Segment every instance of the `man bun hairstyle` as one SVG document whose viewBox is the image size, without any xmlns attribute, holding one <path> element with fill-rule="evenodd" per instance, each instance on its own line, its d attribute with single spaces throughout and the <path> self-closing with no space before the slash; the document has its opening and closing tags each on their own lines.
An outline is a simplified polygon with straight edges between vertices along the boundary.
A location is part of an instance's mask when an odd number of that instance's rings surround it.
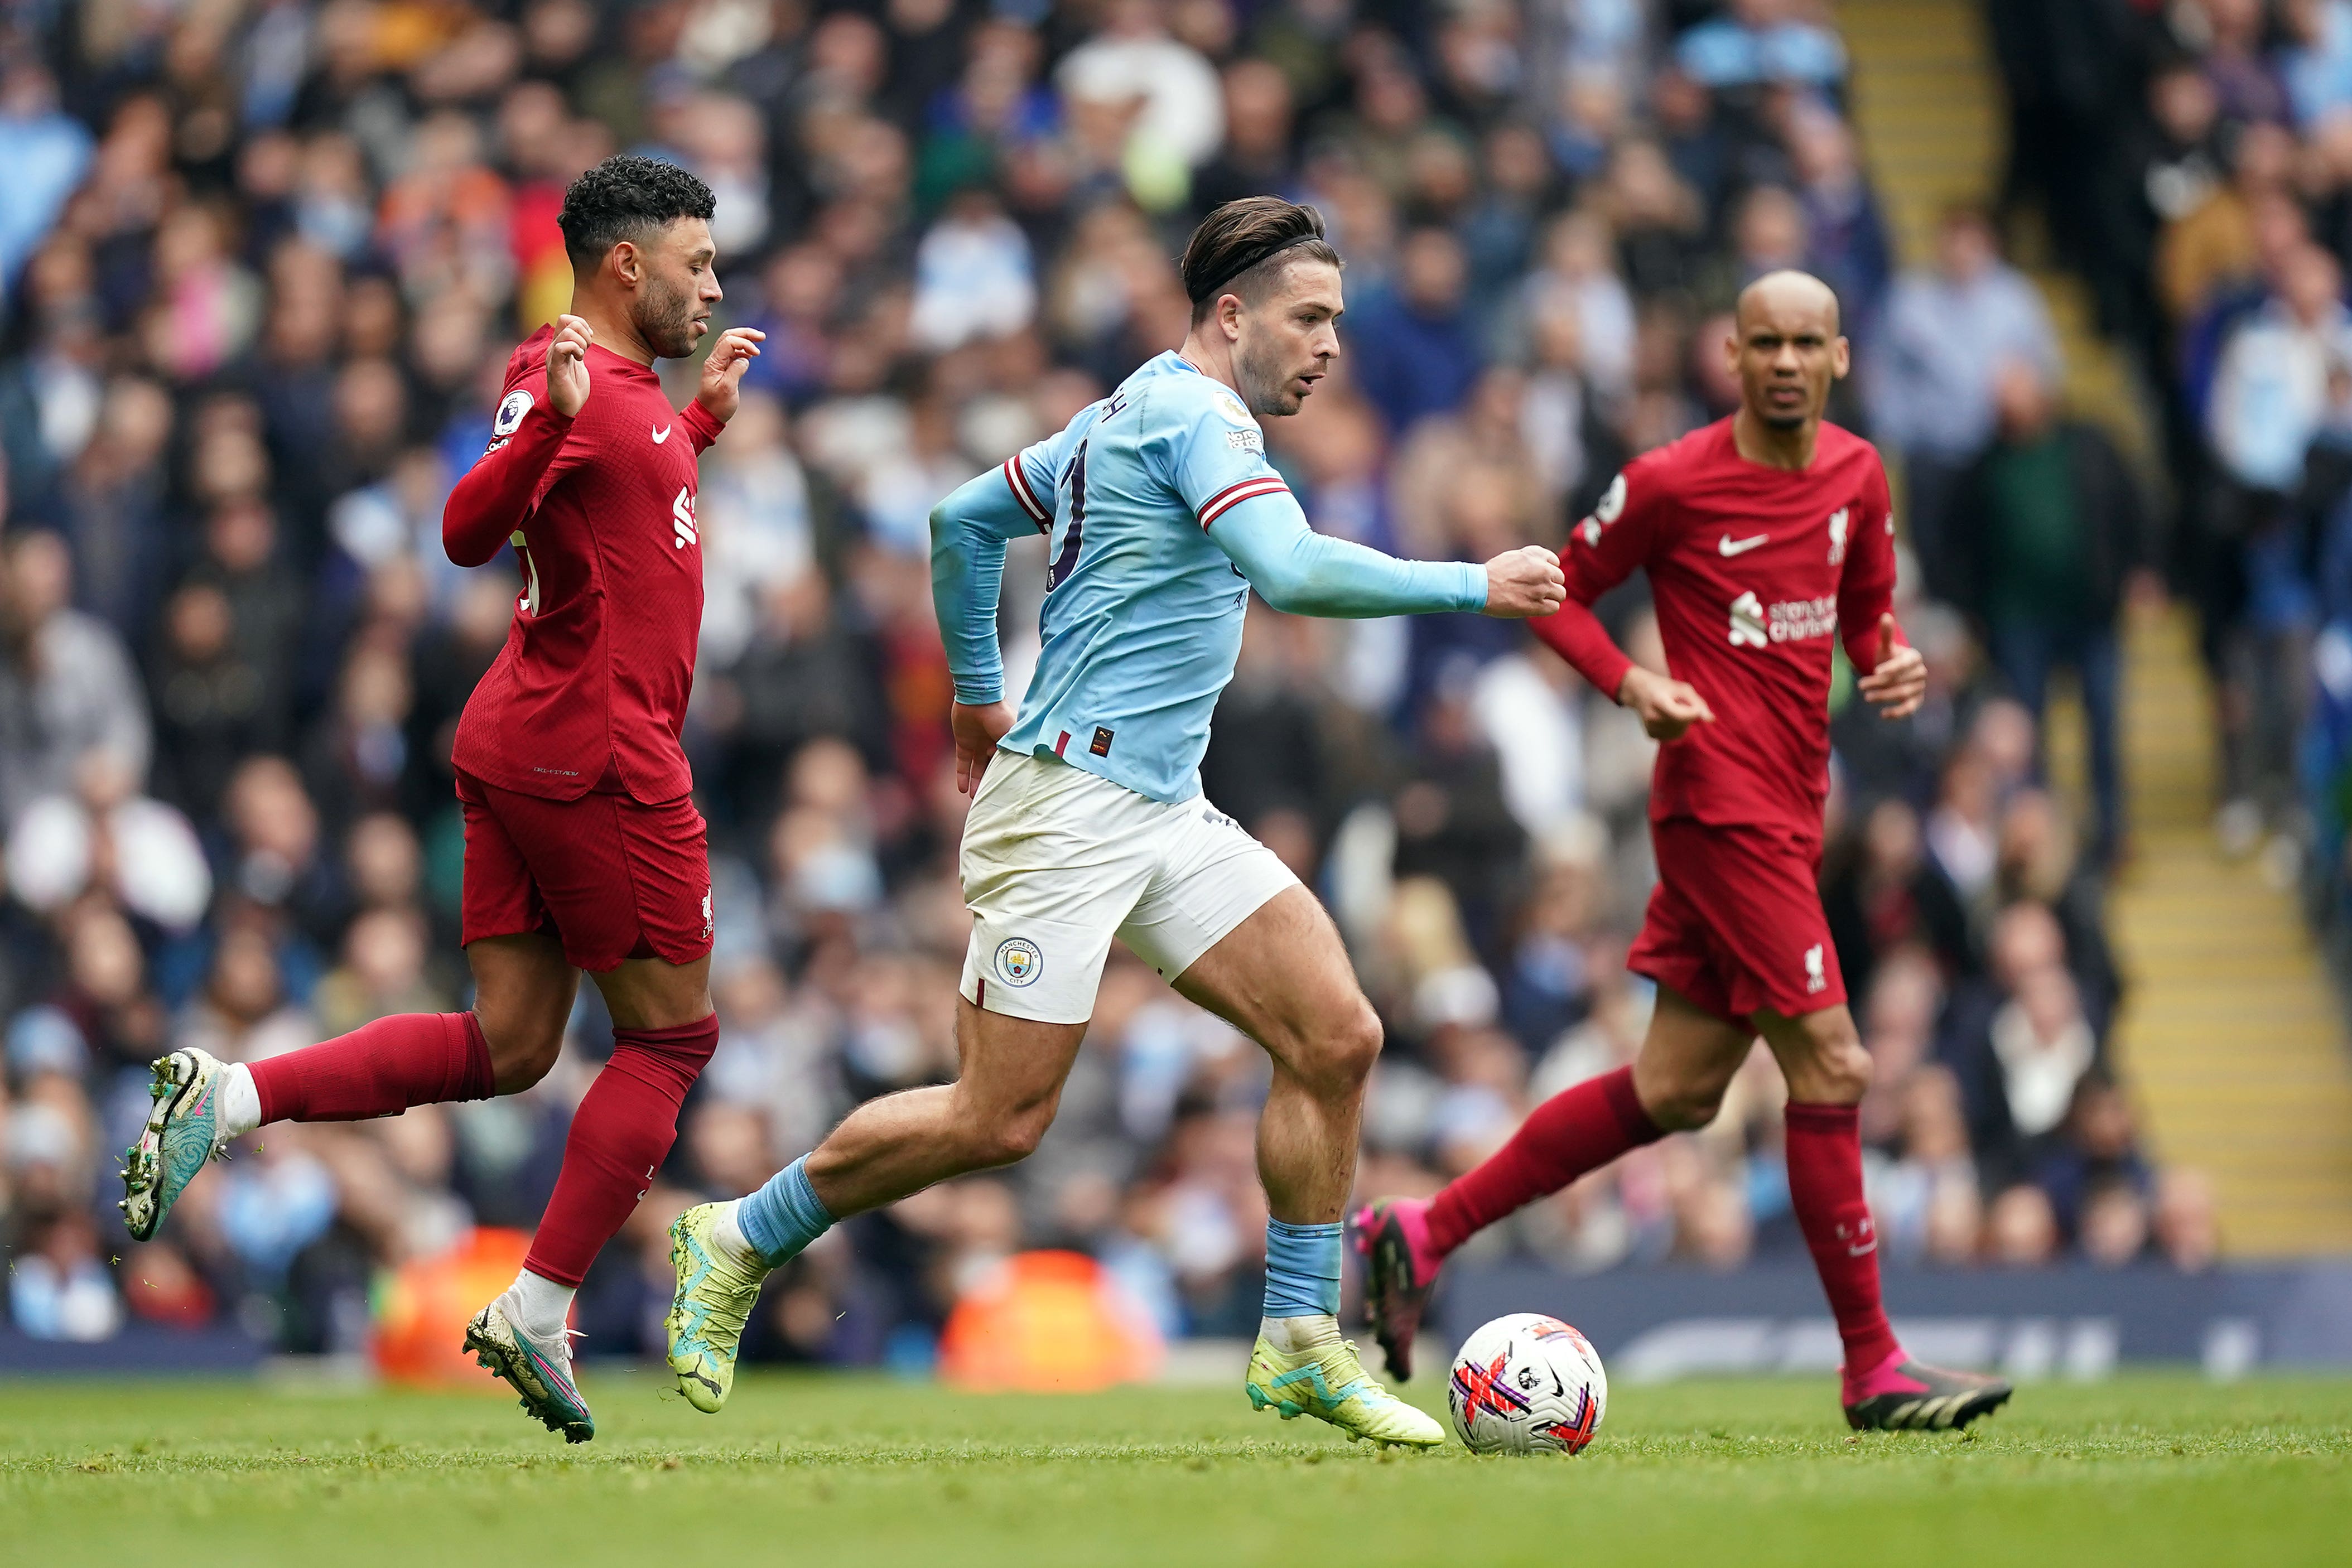
<svg viewBox="0 0 2352 1568">
<path fill-rule="evenodd" d="M 1226 202 L 1211 212 L 1192 233 L 1180 265 L 1184 287 L 1192 305 L 1192 319 L 1196 324 L 1206 317 L 1222 293 L 1237 293 L 1246 304 L 1256 305 L 1292 262 L 1302 260 L 1319 261 L 1339 268 L 1344 263 L 1326 239 L 1324 222 L 1317 209 L 1273 196 L 1251 196 Z"/>
<path fill-rule="evenodd" d="M 593 268 L 617 242 L 641 241 L 646 235 L 680 218 L 710 219 L 715 210 L 715 194 L 699 178 L 677 165 L 634 154 L 616 154 L 580 174 L 568 188 L 558 221 L 574 270 Z"/>
</svg>

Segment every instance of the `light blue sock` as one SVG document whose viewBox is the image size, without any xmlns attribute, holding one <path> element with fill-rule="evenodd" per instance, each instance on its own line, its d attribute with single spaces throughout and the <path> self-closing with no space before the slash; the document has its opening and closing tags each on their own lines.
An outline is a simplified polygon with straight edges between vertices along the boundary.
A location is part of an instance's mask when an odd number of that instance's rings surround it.
<svg viewBox="0 0 2352 1568">
<path fill-rule="evenodd" d="M 807 1176 L 805 1155 L 796 1159 L 756 1191 L 739 1202 L 736 1218 L 745 1238 L 771 1268 L 780 1267 L 829 1228 L 835 1219 L 815 1194 Z"/>
<path fill-rule="evenodd" d="M 1339 1300 L 1343 1245 L 1341 1223 L 1294 1225 L 1270 1218 L 1267 1223 L 1264 1317 L 1274 1319 L 1337 1314 Z"/>
</svg>

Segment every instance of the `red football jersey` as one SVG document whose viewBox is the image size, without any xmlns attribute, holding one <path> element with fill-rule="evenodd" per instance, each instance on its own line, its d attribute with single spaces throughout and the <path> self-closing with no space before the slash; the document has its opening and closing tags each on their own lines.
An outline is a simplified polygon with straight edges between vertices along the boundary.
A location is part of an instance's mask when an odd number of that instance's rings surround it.
<svg viewBox="0 0 2352 1568">
<path fill-rule="evenodd" d="M 1826 795 L 1833 636 L 1842 635 L 1857 671 L 1876 666 L 1879 618 L 1890 609 L 1895 575 L 1888 486 L 1876 449 L 1852 433 L 1823 423 L 1812 464 L 1801 473 L 1767 467 L 1739 456 L 1728 418 L 1637 458 L 1614 480 L 1591 516 L 1579 524 L 1561 557 L 1569 600 L 1559 612 L 1529 622 L 1535 632 L 1612 699 L 1632 662 L 1612 643 L 1588 606 L 1637 568 L 1647 568 L 1670 674 L 1697 690 L 1716 716 L 1661 748 L 1652 784 L 1651 818 L 1778 828 L 1819 843 Z"/>
<path fill-rule="evenodd" d="M 555 800 L 577 799 L 611 775 L 636 800 L 656 804 L 690 794 L 691 777 L 679 737 L 690 689 L 704 593 L 697 515 L 698 458 L 721 427 L 697 402 L 675 411 L 652 370 L 592 343 L 586 353 L 592 392 L 577 417 L 565 419 L 545 405 L 545 361 L 553 329 L 541 328 L 511 355 L 488 451 L 454 489 L 445 508 L 445 549 L 457 565 L 481 565 L 511 542 L 525 579 L 505 647 L 467 701 L 454 740 L 456 768 L 502 789 Z"/>
</svg>

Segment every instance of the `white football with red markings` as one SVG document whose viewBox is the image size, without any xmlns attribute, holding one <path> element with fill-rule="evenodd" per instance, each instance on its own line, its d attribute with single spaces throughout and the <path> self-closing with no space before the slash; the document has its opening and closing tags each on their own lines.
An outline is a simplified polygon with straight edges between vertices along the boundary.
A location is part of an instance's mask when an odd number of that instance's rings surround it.
<svg viewBox="0 0 2352 1568">
<path fill-rule="evenodd" d="M 1599 1355 L 1581 1333 L 1556 1318 L 1538 1313 L 1517 1313 L 1493 1320 L 1471 1334 L 1455 1358 L 1447 1391 L 1453 1427 L 1466 1447 L 1477 1453 L 1578 1453 L 1593 1439 L 1605 1410 L 1608 1381 Z"/>
</svg>

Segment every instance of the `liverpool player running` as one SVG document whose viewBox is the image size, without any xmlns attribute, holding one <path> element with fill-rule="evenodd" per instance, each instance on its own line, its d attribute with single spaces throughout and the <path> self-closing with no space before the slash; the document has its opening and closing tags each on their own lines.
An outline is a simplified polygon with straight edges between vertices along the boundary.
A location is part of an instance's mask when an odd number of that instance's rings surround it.
<svg viewBox="0 0 2352 1568">
<path fill-rule="evenodd" d="M 1792 1202 L 1844 1342 L 1844 1413 L 1853 1427 L 1960 1427 L 2009 1398 L 2007 1383 L 1913 1363 L 1899 1346 L 1881 1306 L 1875 1235 L 1864 1197 L 1856 1113 L 1872 1065 L 1854 1028 L 1816 887 L 1826 786 L 1832 636 L 1842 636 L 1864 695 L 1891 719 L 1913 713 L 1926 690 L 1923 660 L 1902 642 L 1889 606 L 1895 576 L 1887 486 L 1874 448 L 1822 418 L 1830 386 L 1849 366 L 1834 295 L 1812 277 L 1785 271 L 1762 277 L 1742 293 L 1727 353 L 1743 392 L 1738 413 L 1633 463 L 1576 529 L 1564 559 L 1569 601 L 1532 628 L 1594 685 L 1636 713 L 1660 742 L 1650 809 L 1659 881 L 1628 966 L 1657 982 L 1655 1016 L 1633 1065 L 1573 1087 L 1538 1107 L 1504 1148 L 1427 1201 L 1380 1200 L 1357 1215 L 1357 1244 L 1368 1256 L 1367 1309 L 1395 1375 L 1409 1375 L 1411 1343 L 1439 1263 L 1471 1234 L 1638 1145 L 1708 1122 L 1759 1034 L 1788 1080 L 1787 1161 Z M 1637 667 L 1613 644 L 1588 606 L 1639 566 L 1649 571 L 1671 678 Z"/>
<path fill-rule="evenodd" d="M 573 1115 L 560 1177 L 520 1275 L 467 1326 L 466 1346 L 522 1395 L 524 1409 L 574 1442 L 593 1437 L 593 1422 L 572 1376 L 565 1317 L 588 1263 L 628 1216 L 673 1142 L 677 1109 L 717 1040 L 707 975 L 713 932 L 705 837 L 679 739 L 700 621 L 703 566 L 695 517 L 698 458 L 738 407 L 740 382 L 762 333 L 730 329 L 705 358 L 698 396 L 682 413 L 670 406 L 651 365 L 692 351 L 720 297 L 709 227 L 713 193 L 688 172 L 647 159 L 621 155 L 584 173 L 568 190 L 560 221 L 575 275 L 572 313 L 527 340 L 511 356 L 488 450 L 447 500 L 444 544 L 455 563 L 478 567 L 511 542 L 525 579 L 506 647 L 466 705 L 452 752 L 466 828 L 463 938 L 478 991 L 471 1012 L 387 1017 L 337 1039 L 248 1066 L 184 1048 L 155 1062 L 155 1109 L 126 1159 L 124 1216 L 134 1237 L 152 1237 L 189 1179 L 229 1141 L 271 1121 L 345 1121 L 395 1114 L 413 1105 L 519 1092 L 541 1080 L 556 1060 L 582 968 L 594 977 L 614 1021 L 614 1051 Z"/>
</svg>

